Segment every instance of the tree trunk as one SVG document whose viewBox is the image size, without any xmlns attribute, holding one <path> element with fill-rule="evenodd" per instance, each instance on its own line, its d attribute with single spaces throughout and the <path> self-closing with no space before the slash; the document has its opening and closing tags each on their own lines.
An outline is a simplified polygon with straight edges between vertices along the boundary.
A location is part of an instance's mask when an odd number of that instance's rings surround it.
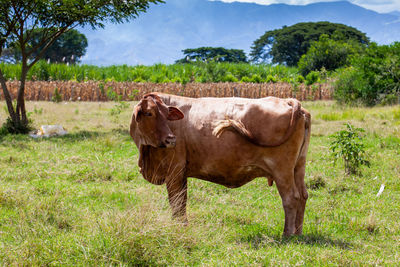
<svg viewBox="0 0 400 267">
<path fill-rule="evenodd" d="M 26 112 L 25 101 L 24 97 L 26 77 L 27 76 L 28 68 L 26 64 L 23 64 L 22 69 L 19 88 L 17 96 L 17 104 L 14 108 L 12 97 L 8 88 L 5 79 L 0 69 L 0 81 L 7 107 L 12 123 L 14 129 L 9 133 L 26 133 L 29 129 L 29 123 Z"/>
<path fill-rule="evenodd" d="M 18 123 L 18 119 L 19 119 L 14 109 L 13 103 L 12 102 L 12 98 L 10 93 L 7 87 L 6 81 L 0 69 L 0 81 L 3 92 L 7 107 L 10 117 L 14 124 Z"/>
<path fill-rule="evenodd" d="M 26 113 L 25 102 L 24 95 L 26 79 L 28 68 L 26 64 L 22 63 L 22 70 L 20 79 L 20 83 L 17 98 L 17 105 L 16 110 L 18 119 L 19 119 L 23 126 L 28 126 L 28 121 Z"/>
</svg>

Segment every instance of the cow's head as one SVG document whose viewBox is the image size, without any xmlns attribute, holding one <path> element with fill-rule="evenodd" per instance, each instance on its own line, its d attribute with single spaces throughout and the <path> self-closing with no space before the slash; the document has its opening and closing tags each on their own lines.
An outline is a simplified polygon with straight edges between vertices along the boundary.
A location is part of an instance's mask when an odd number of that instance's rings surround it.
<svg viewBox="0 0 400 267">
<path fill-rule="evenodd" d="M 166 105 L 157 94 L 146 94 L 134 108 L 131 124 L 131 131 L 130 131 L 132 138 L 140 140 L 141 145 L 149 145 L 154 147 L 171 148 L 176 146 L 176 137 L 172 132 L 167 123 L 167 121 L 171 121 L 183 119 L 184 115 L 178 108 Z"/>
</svg>

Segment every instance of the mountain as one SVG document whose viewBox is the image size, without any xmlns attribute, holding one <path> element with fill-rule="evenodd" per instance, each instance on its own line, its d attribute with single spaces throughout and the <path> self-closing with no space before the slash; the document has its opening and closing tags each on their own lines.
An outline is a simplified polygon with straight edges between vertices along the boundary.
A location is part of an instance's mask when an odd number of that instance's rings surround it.
<svg viewBox="0 0 400 267">
<path fill-rule="evenodd" d="M 386 44 L 400 40 L 400 12 L 385 14 L 378 13 L 358 6 L 346 1 L 316 3 L 302 6 L 279 4 L 264 5 L 237 2 L 227 3 L 218 1 L 198 0 L 167 0 L 165 4 L 152 5 L 147 13 L 141 14 L 137 19 L 127 23 L 115 25 L 110 23 L 104 29 L 94 30 L 89 28 L 79 29 L 87 36 L 89 43 L 88 51 L 82 62 L 88 64 L 102 65 L 121 64 L 135 65 L 139 64 L 172 63 L 176 60 L 183 57 L 181 50 L 203 46 L 222 46 L 228 48 L 242 49 L 248 53 L 253 41 L 269 30 L 280 28 L 285 25 L 289 26 L 301 22 L 327 21 L 352 26 L 367 34 L 370 39 L 381 44 Z"/>
</svg>

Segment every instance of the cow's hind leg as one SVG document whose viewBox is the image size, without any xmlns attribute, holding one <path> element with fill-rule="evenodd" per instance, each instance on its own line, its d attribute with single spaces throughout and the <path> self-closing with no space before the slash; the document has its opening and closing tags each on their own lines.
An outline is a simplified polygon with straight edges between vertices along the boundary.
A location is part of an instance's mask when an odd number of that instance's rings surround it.
<svg viewBox="0 0 400 267">
<path fill-rule="evenodd" d="M 183 223 L 187 223 L 186 209 L 187 197 L 187 179 L 185 176 L 184 178 L 174 179 L 171 180 L 166 183 L 168 193 L 168 197 L 170 205 L 172 210 L 172 214 L 173 218 L 177 219 Z"/>
<path fill-rule="evenodd" d="M 306 163 L 306 157 L 310 140 L 310 130 L 311 124 L 310 126 L 311 121 L 310 114 L 304 110 L 306 118 L 304 142 L 301 149 L 299 157 L 297 161 L 294 174 L 295 182 L 297 188 L 300 196 L 298 209 L 297 210 L 295 226 L 296 226 L 296 230 L 295 234 L 300 235 L 302 234 L 304 215 L 306 204 L 308 198 L 308 194 L 304 180 Z"/>
<path fill-rule="evenodd" d="M 300 235 L 302 234 L 304 215 L 306 204 L 307 198 L 308 200 L 308 195 L 306 187 L 304 180 L 305 172 L 305 157 L 302 157 L 297 164 L 295 170 L 295 183 L 297 188 L 299 192 L 299 202 L 297 210 L 295 225 L 296 229 L 295 234 Z"/>
<path fill-rule="evenodd" d="M 295 183 L 294 178 L 294 173 L 292 172 L 290 173 L 284 173 L 286 174 L 281 173 L 275 180 L 277 188 L 282 199 L 282 202 L 285 214 L 285 218 L 284 235 L 288 236 L 292 235 L 296 233 L 296 218 L 297 212 L 299 205 L 300 196 Z"/>
</svg>

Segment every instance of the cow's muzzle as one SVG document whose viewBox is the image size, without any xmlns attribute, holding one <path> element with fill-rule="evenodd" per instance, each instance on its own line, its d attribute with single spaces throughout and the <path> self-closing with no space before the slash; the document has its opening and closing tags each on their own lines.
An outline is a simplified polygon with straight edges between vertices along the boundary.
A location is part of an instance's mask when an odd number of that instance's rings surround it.
<svg viewBox="0 0 400 267">
<path fill-rule="evenodd" d="M 176 136 L 171 134 L 169 134 L 164 141 L 163 144 L 166 148 L 174 148 L 176 145 Z"/>
</svg>

